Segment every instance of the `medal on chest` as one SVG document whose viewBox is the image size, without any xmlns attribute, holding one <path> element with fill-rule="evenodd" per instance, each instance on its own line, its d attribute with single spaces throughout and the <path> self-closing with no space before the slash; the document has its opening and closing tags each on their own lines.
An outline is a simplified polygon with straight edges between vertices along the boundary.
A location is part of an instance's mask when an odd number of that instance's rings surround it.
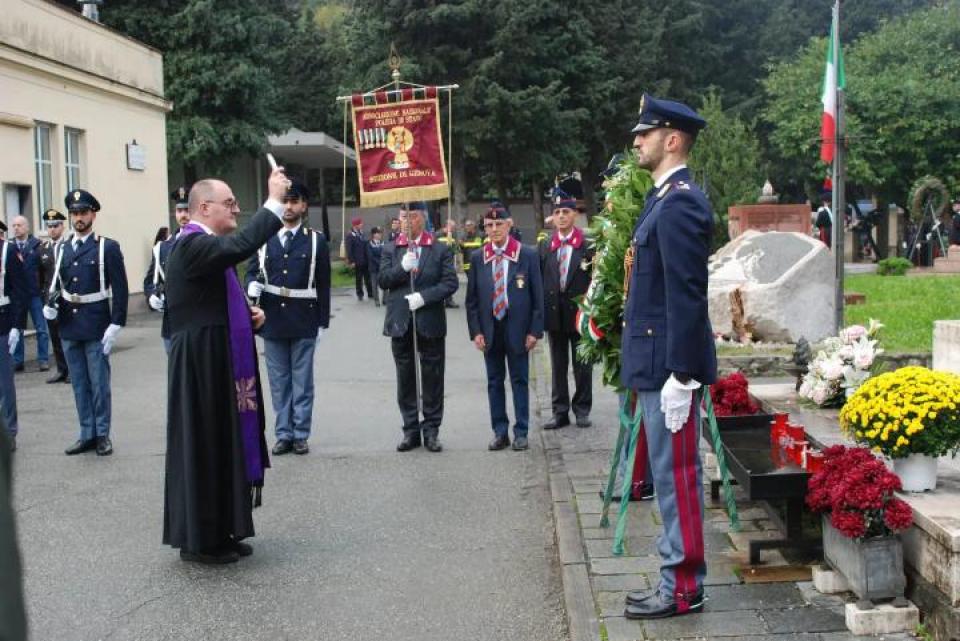
<svg viewBox="0 0 960 641">
<path fill-rule="evenodd" d="M 518 274 L 516 278 L 516 284 L 518 289 L 523 289 L 525 286 L 525 278 L 523 274 Z"/>
</svg>

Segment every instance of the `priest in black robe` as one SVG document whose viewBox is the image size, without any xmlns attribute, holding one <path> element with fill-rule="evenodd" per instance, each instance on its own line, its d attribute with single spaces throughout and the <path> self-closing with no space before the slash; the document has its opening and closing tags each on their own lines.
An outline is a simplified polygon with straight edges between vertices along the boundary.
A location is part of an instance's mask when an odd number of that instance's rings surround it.
<svg viewBox="0 0 960 641">
<path fill-rule="evenodd" d="M 259 502 L 264 470 L 269 464 L 264 436 L 265 420 L 253 333 L 264 321 L 263 311 L 247 303 L 233 267 L 250 256 L 282 227 L 283 199 L 289 182 L 280 168 L 269 176 L 269 198 L 244 228 L 235 234 L 240 207 L 228 184 L 218 180 L 201 180 L 192 187 L 189 198 L 191 222 L 185 225 L 169 257 L 166 275 L 166 295 L 171 344 L 168 365 L 167 441 L 163 542 L 179 550 L 183 560 L 214 564 L 229 563 L 253 553 L 250 545 L 241 541 L 254 535 L 252 508 Z"/>
</svg>

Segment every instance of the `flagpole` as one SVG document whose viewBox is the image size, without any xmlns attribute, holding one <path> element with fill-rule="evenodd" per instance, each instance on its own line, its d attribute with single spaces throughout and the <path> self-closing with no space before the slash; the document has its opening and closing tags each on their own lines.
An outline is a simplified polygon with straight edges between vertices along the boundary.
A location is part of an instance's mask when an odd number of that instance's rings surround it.
<svg viewBox="0 0 960 641">
<path fill-rule="evenodd" d="M 845 260 L 844 245 L 846 204 L 845 199 L 845 155 L 844 140 L 845 130 L 844 95 L 839 80 L 840 68 L 840 41 L 839 34 L 840 0 L 836 0 L 833 10 L 831 36 L 832 60 L 836 81 L 834 88 L 836 95 L 836 124 L 833 144 L 834 158 L 832 168 L 832 181 L 833 185 L 832 204 L 834 217 L 833 226 L 833 239 L 835 262 L 835 326 L 838 334 L 844 324 L 844 268 Z"/>
</svg>

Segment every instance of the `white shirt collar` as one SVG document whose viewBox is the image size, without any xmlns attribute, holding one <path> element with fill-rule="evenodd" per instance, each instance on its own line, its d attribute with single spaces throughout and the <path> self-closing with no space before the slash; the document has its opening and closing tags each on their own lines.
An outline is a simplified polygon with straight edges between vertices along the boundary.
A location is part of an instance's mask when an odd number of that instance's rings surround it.
<svg viewBox="0 0 960 641">
<path fill-rule="evenodd" d="M 687 167 L 684 163 L 676 166 L 669 170 L 658 178 L 654 185 L 658 189 L 674 174 L 682 169 L 686 169 Z"/>
<path fill-rule="evenodd" d="M 201 228 L 206 233 L 209 235 L 215 235 L 212 229 L 203 223 L 195 219 L 191 219 L 191 223 L 195 224 Z"/>
<path fill-rule="evenodd" d="M 277 234 L 278 238 L 282 241 L 284 237 L 288 231 L 292 232 L 295 237 L 299 232 L 301 225 L 302 224 L 298 224 L 295 228 L 289 228 L 283 227 Z"/>
<path fill-rule="evenodd" d="M 74 232 L 71 242 L 75 245 L 80 242 L 84 242 L 88 238 L 93 235 L 93 231 L 90 231 L 86 234 L 81 236 L 79 233 Z"/>
</svg>

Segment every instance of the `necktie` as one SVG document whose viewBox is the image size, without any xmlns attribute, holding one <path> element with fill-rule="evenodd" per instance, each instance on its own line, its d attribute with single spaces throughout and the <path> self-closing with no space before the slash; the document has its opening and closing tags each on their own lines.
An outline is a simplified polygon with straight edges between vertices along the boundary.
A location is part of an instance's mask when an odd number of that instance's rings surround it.
<svg viewBox="0 0 960 641">
<path fill-rule="evenodd" d="M 293 231 L 287 230 L 284 235 L 284 239 L 282 243 L 282 246 L 285 252 L 289 248 L 293 235 Z"/>
<path fill-rule="evenodd" d="M 572 247 L 569 243 L 569 239 L 563 239 L 561 242 L 561 246 L 558 253 L 560 284 L 561 289 L 565 289 L 569 270 L 569 266 L 572 253 Z"/>
<path fill-rule="evenodd" d="M 493 304 L 493 315 L 496 320 L 502 320 L 505 315 L 507 307 L 506 289 L 507 285 L 506 278 L 506 267 L 501 249 L 495 249 L 496 255 L 494 262 L 494 281 Z"/>
</svg>

